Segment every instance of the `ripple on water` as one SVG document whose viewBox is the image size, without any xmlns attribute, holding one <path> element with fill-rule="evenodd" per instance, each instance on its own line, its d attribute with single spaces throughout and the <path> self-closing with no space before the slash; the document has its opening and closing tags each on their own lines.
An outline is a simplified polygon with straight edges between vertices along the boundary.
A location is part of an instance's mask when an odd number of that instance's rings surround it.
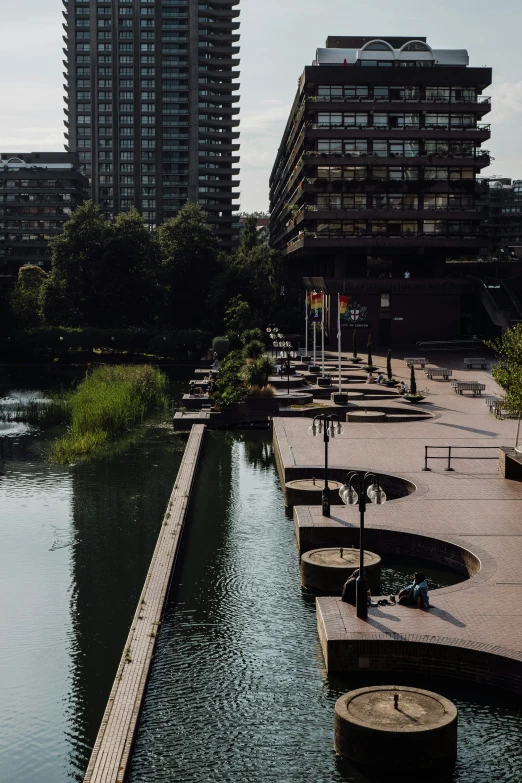
<svg viewBox="0 0 522 783">
<path fill-rule="evenodd" d="M 193 518 L 187 529 L 171 597 L 159 639 L 130 776 L 131 783 L 264 783 L 277 780 L 287 783 L 363 783 L 366 778 L 338 761 L 333 751 L 333 712 L 336 699 L 344 692 L 365 683 L 354 678 L 341 681 L 327 678 L 317 638 L 313 594 L 302 591 L 292 522 L 286 517 L 276 471 L 271 461 L 257 459 L 260 447 L 267 448 L 267 437 L 257 432 L 242 438 L 210 436 L 195 496 Z M 460 710 L 459 761 L 453 777 L 436 783 L 500 783 L 522 779 L 522 720 L 513 705 L 478 704 L 444 682 L 444 694 L 455 700 Z M 402 582 L 412 574 L 407 563 L 395 578 Z M 434 575 L 433 586 L 437 586 L 444 575 Z"/>
</svg>

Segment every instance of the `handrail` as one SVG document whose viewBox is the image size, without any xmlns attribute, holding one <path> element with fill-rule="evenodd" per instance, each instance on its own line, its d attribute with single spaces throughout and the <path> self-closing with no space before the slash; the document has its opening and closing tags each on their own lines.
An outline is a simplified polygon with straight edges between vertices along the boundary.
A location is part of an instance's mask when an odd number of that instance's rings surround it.
<svg viewBox="0 0 522 783">
<path fill-rule="evenodd" d="M 498 457 L 469 457 L 465 456 L 461 457 L 455 456 L 452 453 L 454 449 L 464 450 L 477 449 L 486 450 L 494 449 L 498 452 L 498 446 L 435 446 L 425 445 L 425 464 L 421 471 L 426 472 L 432 470 L 428 466 L 428 460 L 447 460 L 447 465 L 444 469 L 445 472 L 454 472 L 454 468 L 451 467 L 452 460 L 463 459 L 487 460 L 498 459 Z M 448 451 L 447 457 L 445 456 L 430 456 L 428 452 L 429 449 L 447 449 Z"/>
</svg>

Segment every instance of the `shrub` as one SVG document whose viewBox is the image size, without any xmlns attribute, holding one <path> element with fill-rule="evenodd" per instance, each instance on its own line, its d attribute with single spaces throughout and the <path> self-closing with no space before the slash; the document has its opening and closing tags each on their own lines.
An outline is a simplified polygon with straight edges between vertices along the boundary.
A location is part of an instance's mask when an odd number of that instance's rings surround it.
<svg viewBox="0 0 522 783">
<path fill-rule="evenodd" d="M 217 354 L 219 359 L 223 359 L 230 351 L 230 340 L 226 337 L 222 336 L 218 336 L 213 339 L 212 344 L 212 350 Z"/>
<path fill-rule="evenodd" d="M 244 364 L 244 359 L 241 351 L 233 351 L 227 355 L 222 363 L 220 369 L 213 395 L 213 399 L 220 405 L 225 407 L 231 404 L 241 402 L 245 398 L 247 391 L 241 374 Z"/>
<path fill-rule="evenodd" d="M 257 340 L 253 340 L 244 346 L 243 353 L 245 359 L 253 360 L 257 359 L 263 355 L 265 351 L 265 346 L 261 341 Z"/>
<path fill-rule="evenodd" d="M 269 377 L 275 374 L 275 366 L 271 359 L 267 356 L 263 356 L 244 366 L 242 373 L 242 376 L 248 386 L 256 386 L 263 387 L 267 385 L 269 380 Z"/>
<path fill-rule="evenodd" d="M 262 387 L 256 385 L 249 387 L 248 393 L 250 397 L 263 398 L 272 398 L 275 394 L 275 388 L 269 384 Z"/>
<path fill-rule="evenodd" d="M 245 346 L 249 343 L 253 341 L 259 341 L 265 344 L 265 336 L 260 328 L 253 328 L 252 329 L 248 329 L 242 332 L 240 336 L 241 343 Z"/>
</svg>

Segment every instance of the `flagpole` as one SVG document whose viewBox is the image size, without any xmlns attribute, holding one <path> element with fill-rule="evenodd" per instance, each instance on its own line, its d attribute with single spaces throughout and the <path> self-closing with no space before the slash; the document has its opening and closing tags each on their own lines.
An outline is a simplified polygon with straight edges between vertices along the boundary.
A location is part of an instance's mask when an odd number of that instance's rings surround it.
<svg viewBox="0 0 522 783">
<path fill-rule="evenodd" d="M 322 310 L 322 377 L 325 377 L 325 321 L 326 297 L 324 291 L 322 294 L 322 305 L 323 303 Z"/>
<path fill-rule="evenodd" d="M 313 361 L 314 367 L 316 364 L 316 323 L 317 322 L 313 321 Z"/>
<path fill-rule="evenodd" d="M 338 380 L 339 394 L 343 393 L 342 392 L 341 371 L 342 358 L 341 360 L 341 313 L 340 298 L 340 294 L 338 294 L 338 358 L 339 376 Z"/>
<path fill-rule="evenodd" d="M 309 323 L 308 325 L 309 317 L 308 311 L 309 309 L 308 305 L 309 303 L 309 294 L 306 290 L 305 299 L 305 356 L 308 356 L 308 333 Z"/>
</svg>

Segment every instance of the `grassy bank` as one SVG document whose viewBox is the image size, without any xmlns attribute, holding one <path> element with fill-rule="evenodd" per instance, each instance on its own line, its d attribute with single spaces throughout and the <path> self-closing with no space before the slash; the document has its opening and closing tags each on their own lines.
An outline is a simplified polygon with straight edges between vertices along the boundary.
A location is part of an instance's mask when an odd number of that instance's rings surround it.
<svg viewBox="0 0 522 783">
<path fill-rule="evenodd" d="M 148 365 L 127 365 L 123 366 L 104 366 L 93 370 L 78 386 L 67 399 L 70 424 L 66 435 L 55 442 L 51 448 L 49 455 L 51 461 L 64 464 L 79 457 L 91 455 L 133 426 L 141 423 L 148 414 L 165 408 L 167 404 L 167 377 L 158 370 Z"/>
</svg>

